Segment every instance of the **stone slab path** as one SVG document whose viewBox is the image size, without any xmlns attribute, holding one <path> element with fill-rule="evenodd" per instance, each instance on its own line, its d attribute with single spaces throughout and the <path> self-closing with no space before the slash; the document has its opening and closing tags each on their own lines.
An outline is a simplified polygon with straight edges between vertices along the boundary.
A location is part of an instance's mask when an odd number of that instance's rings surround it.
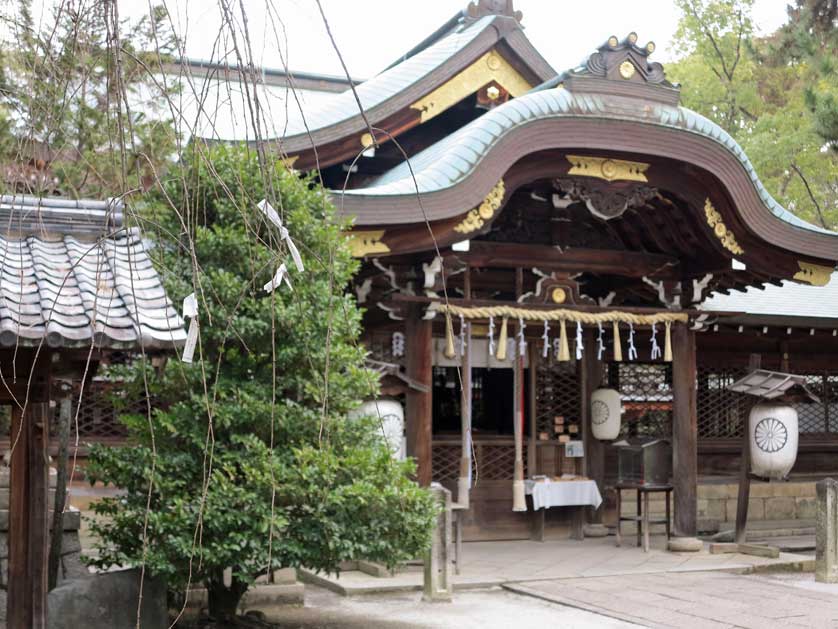
<svg viewBox="0 0 838 629">
<path fill-rule="evenodd" d="M 486 590 L 458 593 L 451 603 L 423 603 L 418 593 L 405 593 L 347 598 L 317 587 L 306 586 L 306 606 L 277 608 L 273 610 L 262 608 L 269 620 L 286 629 L 510 629 L 546 628 L 577 629 L 638 629 L 631 623 L 599 615 L 582 609 L 568 607 L 542 600 L 517 595 L 498 588 Z"/>
<path fill-rule="evenodd" d="M 619 576 L 718 570 L 743 572 L 768 569 L 813 569 L 811 556 L 781 553 L 778 560 L 738 554 L 711 555 L 706 550 L 696 553 L 675 553 L 666 551 L 664 536 L 654 536 L 651 551 L 645 554 L 630 541 L 617 548 L 613 537 L 595 539 L 546 541 L 470 542 L 463 545 L 463 564 L 461 574 L 454 577 L 455 589 L 472 589 L 526 581 L 606 576 Z M 328 588 L 338 593 L 349 595 L 419 590 L 422 586 L 422 569 L 417 567 L 399 573 L 392 577 L 376 577 L 357 571 L 345 571 L 340 576 L 316 574 L 300 570 L 300 579 Z"/>
<path fill-rule="evenodd" d="M 838 627 L 838 586 L 815 583 L 812 574 L 792 574 L 759 576 L 710 572 L 679 573 L 634 575 L 630 580 L 619 576 L 568 579 L 504 585 L 507 590 L 549 601 L 568 605 L 648 627 L 687 629 L 715 629 L 730 628 L 765 629 L 778 627 L 824 629 Z"/>
</svg>

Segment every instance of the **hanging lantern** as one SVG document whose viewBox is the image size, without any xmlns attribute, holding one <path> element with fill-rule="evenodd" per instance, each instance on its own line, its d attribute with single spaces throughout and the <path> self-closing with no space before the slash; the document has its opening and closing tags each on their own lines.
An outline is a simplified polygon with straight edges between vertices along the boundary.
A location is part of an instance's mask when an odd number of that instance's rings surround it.
<svg viewBox="0 0 838 629">
<path fill-rule="evenodd" d="M 362 417 L 373 417 L 376 433 L 379 429 L 378 424 L 379 420 L 384 438 L 392 453 L 394 459 L 403 461 L 406 457 L 406 447 L 404 433 L 404 411 L 402 406 L 397 400 L 383 398 L 376 400 L 367 400 L 359 407 L 348 414 L 349 419 L 354 419 Z"/>
<path fill-rule="evenodd" d="M 760 403 L 753 407 L 749 416 L 749 426 L 751 461 L 752 473 L 763 478 L 781 479 L 787 477 L 796 460 L 798 448 L 798 413 L 792 406 L 775 403 Z"/>
<path fill-rule="evenodd" d="M 615 440 L 619 435 L 621 423 L 621 400 L 620 393 L 613 389 L 601 388 L 594 391 L 591 396 L 591 428 L 593 436 L 600 440 Z"/>
</svg>

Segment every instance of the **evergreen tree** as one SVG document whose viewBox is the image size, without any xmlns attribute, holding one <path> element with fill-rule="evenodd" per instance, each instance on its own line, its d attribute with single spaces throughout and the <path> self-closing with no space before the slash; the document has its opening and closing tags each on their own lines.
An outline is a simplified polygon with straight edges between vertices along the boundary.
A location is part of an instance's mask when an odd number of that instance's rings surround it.
<svg viewBox="0 0 838 629">
<path fill-rule="evenodd" d="M 145 564 L 151 572 L 168 578 L 171 589 L 182 590 L 188 581 L 204 583 L 209 592 L 210 610 L 217 619 L 231 616 L 250 582 L 269 568 L 298 567 L 334 572 L 342 561 L 363 558 L 392 565 L 423 553 L 436 512 L 430 495 L 409 479 L 413 464 L 393 461 L 375 421 L 347 420 L 347 412 L 377 391 L 376 376 L 364 367 L 365 350 L 357 344 L 362 314 L 345 288 L 358 267 L 341 232 L 348 224 L 338 220 L 321 187 L 279 165 L 261 168 L 257 155 L 246 147 L 215 146 L 204 159 L 197 155 L 170 179 L 156 204 L 144 210 L 149 226 L 158 225 L 156 255 L 169 295 L 182 297 L 196 290 L 199 303 L 200 343 L 192 366 L 171 359 L 159 376 L 137 364 L 119 374 L 130 382 L 125 397 L 144 396 L 147 381 L 153 399 L 166 401 L 143 416 L 126 416 L 132 445 L 94 448 L 88 469 L 90 481 L 114 484 L 126 493 L 94 505 L 99 518 L 91 527 L 102 540 L 96 566 Z M 293 290 L 284 284 L 270 294 L 262 290 L 284 257 L 277 230 L 254 205 L 265 195 L 272 200 L 301 251 L 307 270 L 290 274 Z M 223 572 L 232 568 L 232 584 L 224 585 Z"/>
</svg>

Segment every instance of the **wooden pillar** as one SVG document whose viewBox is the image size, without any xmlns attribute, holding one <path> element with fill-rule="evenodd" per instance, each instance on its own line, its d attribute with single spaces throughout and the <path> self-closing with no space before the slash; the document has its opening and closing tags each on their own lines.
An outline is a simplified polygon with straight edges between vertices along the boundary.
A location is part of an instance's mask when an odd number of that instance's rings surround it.
<svg viewBox="0 0 838 629">
<path fill-rule="evenodd" d="M 426 392 L 408 389 L 406 396 L 406 427 L 407 455 L 415 458 L 417 467 L 417 480 L 422 487 L 430 485 L 432 477 L 432 321 L 422 319 L 422 308 L 411 308 L 406 324 L 406 342 L 407 376 L 427 388 Z"/>
<path fill-rule="evenodd" d="M 530 341 L 528 345 L 529 367 L 529 375 L 528 379 L 529 391 L 529 419 L 528 423 L 529 435 L 527 450 L 527 478 L 540 473 L 538 469 L 537 430 L 538 397 L 537 392 L 537 386 L 539 362 L 542 358 L 541 354 L 541 350 L 536 342 Z"/>
<path fill-rule="evenodd" d="M 675 499 L 675 510 L 674 527 L 676 536 L 693 537 L 697 532 L 697 418 L 696 395 L 696 350 L 695 333 L 684 323 L 673 323 L 672 331 L 673 361 L 672 365 L 673 413 L 673 480 Z"/>
<path fill-rule="evenodd" d="M 45 629 L 47 613 L 47 570 L 48 548 L 48 460 L 47 455 L 48 403 L 30 402 L 23 412 L 18 406 L 12 407 L 11 441 L 13 445 L 10 469 L 10 482 L 8 556 L 7 625 L 10 629 Z"/>
<path fill-rule="evenodd" d="M 590 422 L 590 407 L 591 393 L 601 385 L 602 371 L 601 363 L 597 358 L 597 349 L 595 336 L 593 330 L 587 329 L 583 331 L 583 351 L 582 358 L 578 365 L 579 373 L 580 407 L 579 412 L 585 456 L 584 461 L 585 465 L 584 474 L 596 482 L 600 491 L 604 494 L 605 464 L 605 444 L 593 437 Z M 591 522 L 601 523 L 604 509 L 592 510 Z"/>
</svg>

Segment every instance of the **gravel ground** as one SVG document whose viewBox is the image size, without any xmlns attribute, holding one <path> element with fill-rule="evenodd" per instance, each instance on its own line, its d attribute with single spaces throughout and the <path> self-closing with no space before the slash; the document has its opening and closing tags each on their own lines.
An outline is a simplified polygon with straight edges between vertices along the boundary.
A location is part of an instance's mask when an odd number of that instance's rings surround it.
<svg viewBox="0 0 838 629">
<path fill-rule="evenodd" d="M 343 597 L 321 588 L 306 585 L 306 607 L 281 608 L 272 613 L 268 612 L 268 618 L 283 628 L 340 629 L 408 629 L 431 628 L 482 629 L 517 629 L 555 627 L 566 629 L 616 629 L 638 626 L 585 611 L 514 594 L 498 588 L 483 590 L 456 592 L 452 603 L 423 603 L 419 593 L 396 595 L 373 595 L 353 597 Z"/>
</svg>

